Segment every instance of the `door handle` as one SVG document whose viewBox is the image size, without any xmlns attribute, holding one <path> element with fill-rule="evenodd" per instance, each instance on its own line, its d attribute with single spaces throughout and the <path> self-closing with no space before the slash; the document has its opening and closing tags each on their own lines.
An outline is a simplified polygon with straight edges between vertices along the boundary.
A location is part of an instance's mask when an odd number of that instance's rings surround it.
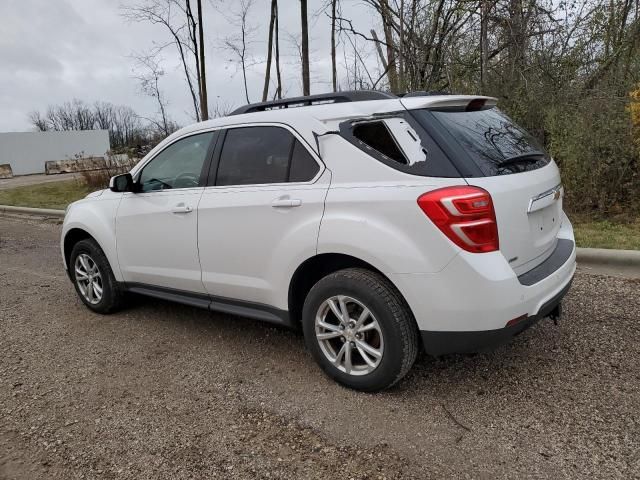
<svg viewBox="0 0 640 480">
<path fill-rule="evenodd" d="M 172 213 L 178 214 L 182 214 L 191 213 L 194 209 L 190 206 L 182 204 L 178 204 L 172 208 Z"/>
<path fill-rule="evenodd" d="M 302 205 L 302 201 L 299 199 L 280 198 L 275 200 L 274 200 L 271 205 L 275 208 L 284 208 L 297 207 Z"/>
</svg>

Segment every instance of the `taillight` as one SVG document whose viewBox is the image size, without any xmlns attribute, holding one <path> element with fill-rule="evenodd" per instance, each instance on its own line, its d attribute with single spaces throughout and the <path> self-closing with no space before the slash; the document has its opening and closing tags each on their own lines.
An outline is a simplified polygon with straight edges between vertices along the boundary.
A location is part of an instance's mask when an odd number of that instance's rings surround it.
<svg viewBox="0 0 640 480">
<path fill-rule="evenodd" d="M 499 241 L 495 213 L 492 200 L 490 194 L 481 188 L 469 186 L 458 186 L 438 189 L 421 195 L 417 201 L 419 206 L 440 230 L 454 243 L 469 252 L 478 253 L 495 251 L 499 249 Z"/>
</svg>

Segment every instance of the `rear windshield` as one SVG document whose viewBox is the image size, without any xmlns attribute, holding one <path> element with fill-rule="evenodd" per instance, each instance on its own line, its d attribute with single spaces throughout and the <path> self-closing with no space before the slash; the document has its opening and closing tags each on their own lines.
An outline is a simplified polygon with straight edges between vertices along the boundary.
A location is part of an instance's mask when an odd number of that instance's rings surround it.
<svg viewBox="0 0 640 480">
<path fill-rule="evenodd" d="M 516 124 L 505 114 L 496 108 L 476 111 L 419 111 L 418 116 L 426 117 L 431 114 L 457 142 L 478 166 L 485 176 L 489 176 L 516 173 L 538 169 L 549 163 L 550 158 L 535 139 L 521 127 Z"/>
</svg>

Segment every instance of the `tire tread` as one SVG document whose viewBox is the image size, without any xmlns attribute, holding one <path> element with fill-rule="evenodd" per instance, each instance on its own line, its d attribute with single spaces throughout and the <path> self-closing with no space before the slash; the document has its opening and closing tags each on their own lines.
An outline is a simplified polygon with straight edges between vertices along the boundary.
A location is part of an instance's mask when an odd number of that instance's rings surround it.
<svg viewBox="0 0 640 480">
<path fill-rule="evenodd" d="M 74 246 L 70 257 L 70 261 L 76 257 L 75 252 L 83 248 L 89 250 L 98 264 L 104 271 L 104 276 L 109 283 L 110 295 L 106 297 L 107 302 L 97 308 L 94 306 L 86 304 L 89 308 L 98 313 L 105 314 L 113 313 L 123 306 L 125 298 L 125 293 L 116 280 L 107 257 L 97 242 L 92 237 L 78 241 Z M 73 273 L 73 268 L 70 264 L 68 267 Z M 75 274 L 73 274 L 73 280 L 75 285 Z"/>
<path fill-rule="evenodd" d="M 377 272 L 363 268 L 353 267 L 336 271 L 321 279 L 312 290 L 321 285 L 334 282 L 346 281 L 355 283 L 367 289 L 375 296 L 388 306 L 394 329 L 398 332 L 402 346 L 401 363 L 396 375 L 382 387 L 378 385 L 369 387 L 359 386 L 354 388 L 365 391 L 374 391 L 391 387 L 397 383 L 406 375 L 413 365 L 417 357 L 419 349 L 419 335 L 416 322 L 408 305 L 396 287 L 386 278 Z"/>
</svg>

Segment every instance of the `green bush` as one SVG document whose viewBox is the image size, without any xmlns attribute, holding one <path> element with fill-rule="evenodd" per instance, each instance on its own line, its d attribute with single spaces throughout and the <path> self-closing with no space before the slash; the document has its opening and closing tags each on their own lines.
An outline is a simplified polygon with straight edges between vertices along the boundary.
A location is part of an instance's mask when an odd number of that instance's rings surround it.
<svg viewBox="0 0 640 480">
<path fill-rule="evenodd" d="M 576 212 L 605 214 L 630 211 L 638 205 L 640 197 L 640 163 L 637 149 L 633 141 L 631 120 L 627 109 L 628 99 L 609 96 L 601 96 L 585 97 L 576 102 L 558 105 L 549 108 L 544 119 L 547 147 L 560 167 L 566 192 L 566 201 L 569 209 Z"/>
</svg>

